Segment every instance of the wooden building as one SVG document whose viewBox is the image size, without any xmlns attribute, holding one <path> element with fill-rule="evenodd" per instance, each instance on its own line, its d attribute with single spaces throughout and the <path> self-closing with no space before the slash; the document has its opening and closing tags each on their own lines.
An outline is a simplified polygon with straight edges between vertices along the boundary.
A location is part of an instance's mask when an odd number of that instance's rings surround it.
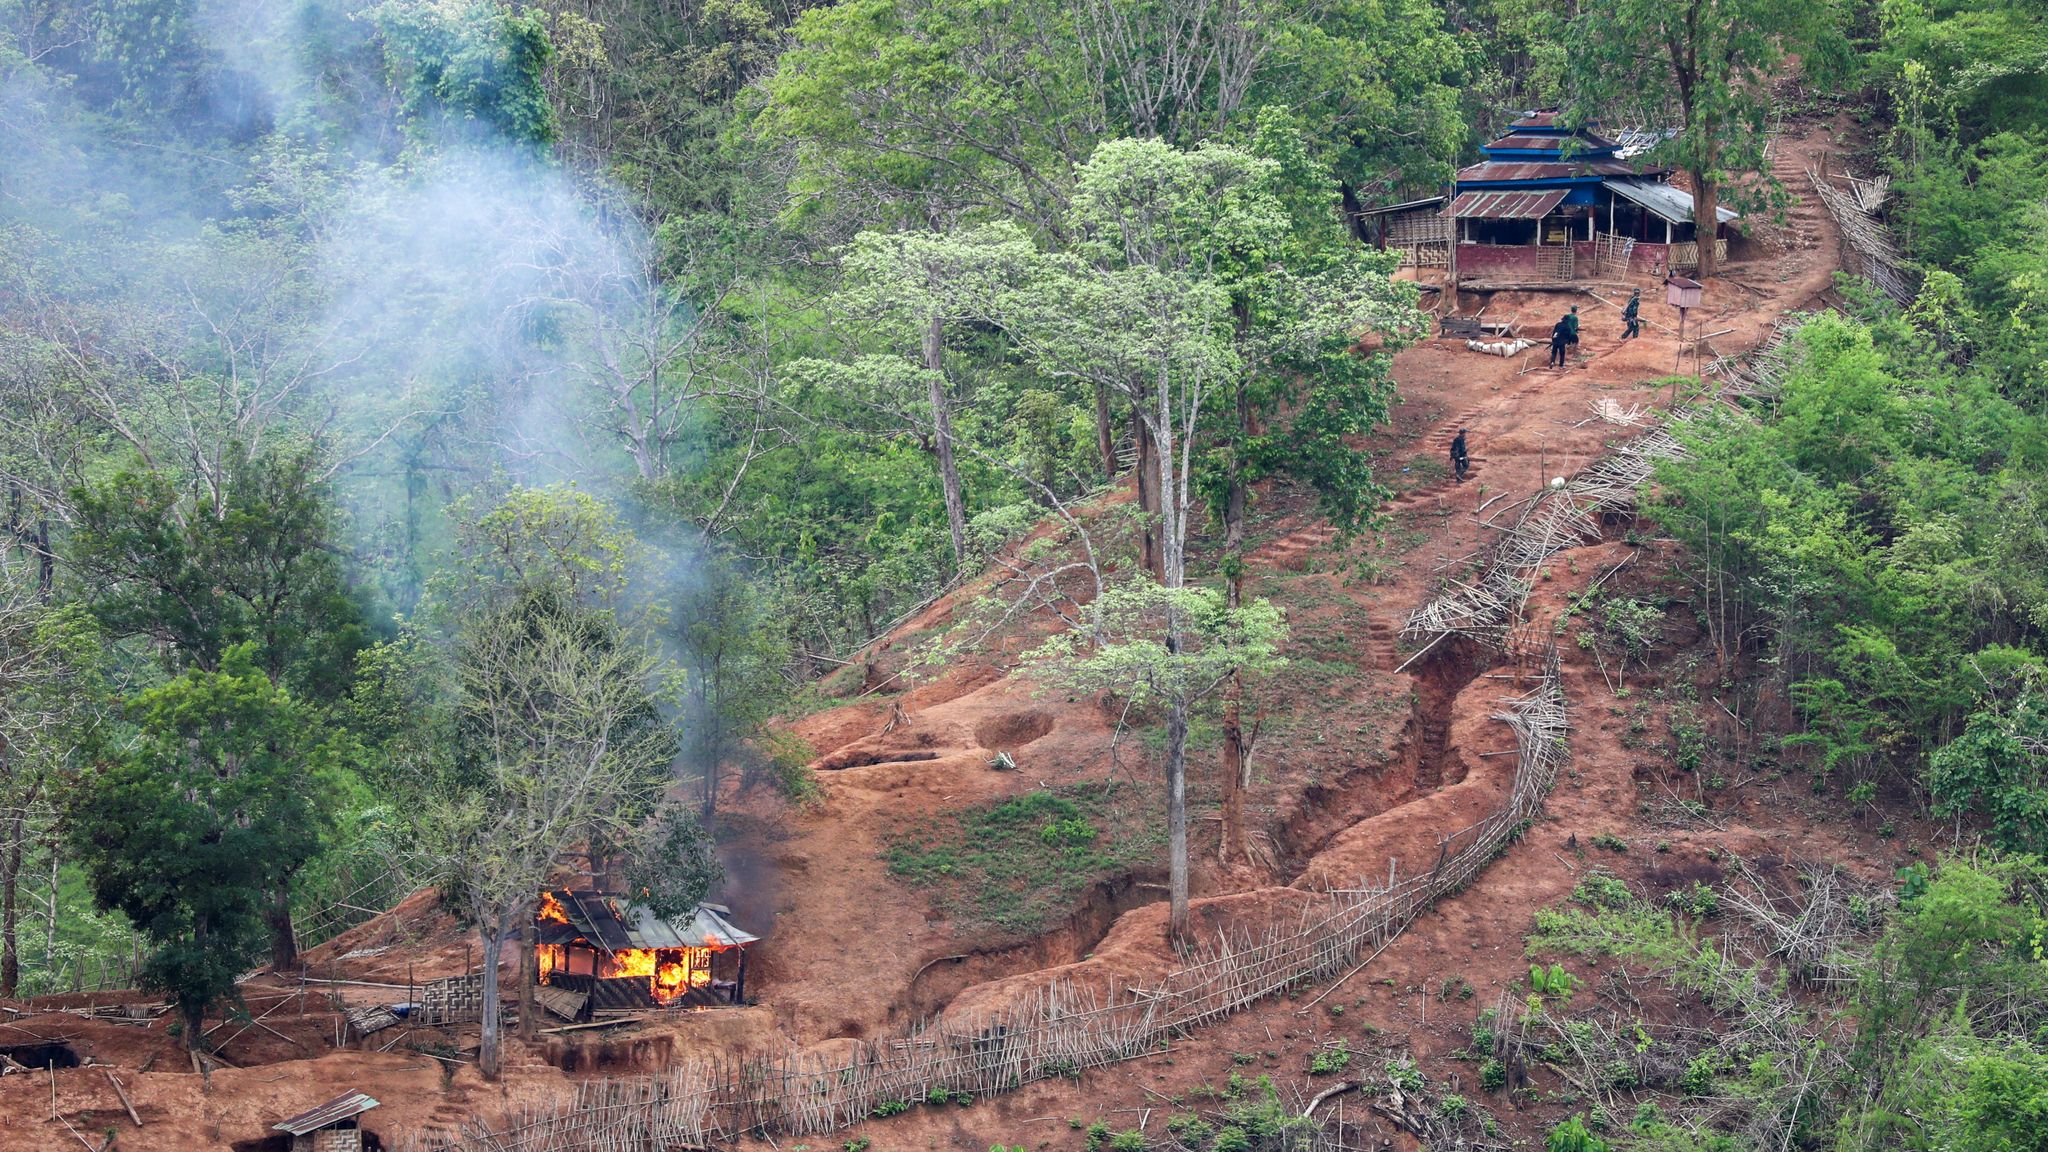
<svg viewBox="0 0 2048 1152">
<path fill-rule="evenodd" d="M 541 985 L 554 991 L 541 1002 L 559 1015 L 587 1018 L 594 1011 L 649 1009 L 659 1007 L 710 1008 L 745 1002 L 745 948 L 759 938 L 730 924 L 728 908 L 701 903 L 690 916 L 667 921 L 616 896 L 567 889 L 545 892 L 535 916 L 537 957 Z"/>
<path fill-rule="evenodd" d="M 372 1135 L 367 1141 L 359 1119 L 362 1114 L 379 1106 L 379 1101 L 363 1093 L 351 1091 L 309 1110 L 273 1125 L 273 1130 L 290 1135 L 289 1152 L 372 1152 L 381 1146 Z"/>
<path fill-rule="evenodd" d="M 1451 196 L 1441 211 L 1454 237 L 1447 260 L 1459 281 L 1483 280 L 1548 282 L 1603 276 L 1618 278 L 1630 271 L 1663 273 L 1677 267 L 1697 267 L 1699 238 L 1690 194 L 1668 183 L 1670 170 L 1624 158 L 1625 144 L 1586 127 L 1568 128 L 1555 112 L 1535 112 L 1514 121 L 1506 133 L 1482 148 L 1483 160 L 1458 171 Z M 1710 236 L 1725 256 L 1728 224 L 1738 216 L 1722 208 Z M 1396 220 L 1415 209 L 1397 205 L 1388 214 Z"/>
</svg>

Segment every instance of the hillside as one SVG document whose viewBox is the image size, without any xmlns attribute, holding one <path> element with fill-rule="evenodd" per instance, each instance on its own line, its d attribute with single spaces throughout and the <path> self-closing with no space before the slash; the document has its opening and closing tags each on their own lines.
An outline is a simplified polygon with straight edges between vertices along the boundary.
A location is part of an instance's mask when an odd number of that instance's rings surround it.
<svg viewBox="0 0 2048 1152">
<path fill-rule="evenodd" d="M 768 927 L 754 962 L 761 1006 L 525 1046 L 503 1091 L 401 1051 L 308 1056 L 331 1043 L 334 1017 L 323 989 L 221 1054 L 236 1064 L 199 1083 L 168 1042 L 139 1043 L 163 1029 L 30 1013 L 9 1019 L 12 1034 L 64 1041 L 80 1057 L 118 1069 L 145 1125 L 119 1135 L 122 1148 L 184 1149 L 257 1139 L 262 1118 L 306 1105 L 339 1082 L 374 1093 L 386 1142 L 501 1113 L 515 1100 L 544 1101 L 576 1077 L 651 1072 L 710 1051 L 729 1056 L 880 1035 L 930 1015 L 990 1008 L 1048 979 L 1144 984 L 1171 968 L 1157 855 L 1105 856 L 1101 873 L 1053 890 L 1049 911 L 1026 913 L 893 873 L 888 860 L 911 812 L 920 831 L 1035 793 L 1087 794 L 1117 776 L 1127 790 L 1156 768 L 1156 750 L 1127 736 L 1115 771 L 1104 754 L 1117 717 L 1105 702 L 1047 691 L 1014 661 L 1027 636 L 988 641 L 980 658 L 952 663 L 904 687 L 907 654 L 943 630 L 974 588 L 941 600 L 871 647 L 852 698 L 789 722 L 814 753 L 820 800 L 795 808 L 756 790 L 735 794 L 738 837 L 723 844 L 737 919 Z M 1514 768 L 1512 734 L 1492 716 L 1518 683 L 1502 656 L 1459 638 L 1418 648 L 1397 634 L 1409 616 L 1500 536 L 1499 516 L 1557 475 L 1572 476 L 1655 423 L 1603 420 L 1599 412 L 1659 411 L 1676 338 L 1662 327 L 1624 344 L 1609 300 L 1580 293 L 1498 292 L 1474 299 L 1487 317 L 1541 330 L 1567 300 L 1587 313 L 1581 357 L 1564 373 L 1466 350 L 1461 339 L 1428 339 L 1394 358 L 1402 401 L 1372 449 L 1410 475 L 1369 555 L 1377 578 L 1365 581 L 1297 493 L 1276 485 L 1259 492 L 1249 588 L 1286 608 L 1293 665 L 1268 691 L 1251 800 L 1253 857 L 1219 862 L 1212 831 L 1204 834 L 1193 888 L 1201 932 L 1231 934 L 1294 915 L 1304 894 L 1431 868 L 1442 838 L 1498 807 Z M 847 1134 L 881 1144 L 1064 1146 L 1066 1118 L 1139 1128 L 1163 1100 L 1255 1070 L 1304 1097 L 1320 1085 L 1303 1073 L 1311 1055 L 1341 1038 L 1370 1065 L 1381 1051 L 1413 1058 L 1432 1083 L 1471 1091 L 1472 1070 L 1457 1061 L 1476 1013 L 1520 981 L 1528 919 L 1596 867 L 1624 876 L 1655 896 L 1719 875 L 1714 861 L 1735 855 L 1770 870 L 1812 860 L 1858 863 L 1880 878 L 1929 831 L 1887 841 L 1768 780 L 1726 783 L 1709 792 L 1645 755 L 1641 734 L 1667 732 L 1678 695 L 1749 703 L 1746 728 L 1783 724 L 1782 706 L 1716 682 L 1652 524 L 1622 517 L 1599 543 L 1568 548 L 1547 565 L 1528 607 L 1527 630 L 1566 635 L 1559 613 L 1592 586 L 1673 606 L 1642 666 L 1626 673 L 1640 705 L 1619 694 L 1587 649 L 1561 644 L 1561 688 L 1572 714 L 1569 765 L 1535 827 L 1463 892 L 1447 898 L 1339 984 L 1303 987 L 1178 1040 L 1166 1052 L 956 1108 L 926 1108 Z M 1707 286 L 1714 352 L 1739 357 L 1792 313 L 1820 305 L 1837 266 L 1831 222 L 1804 202 L 1791 217 L 1812 239 L 1787 251 L 1756 250 Z M 377 986 L 462 972 L 472 942 L 427 898 L 410 901 L 309 956 L 309 974 L 370 983 L 334 986 L 341 1002 L 376 1002 Z M 59 1111 L 83 1132 L 121 1117 L 106 1079 L 80 1067 L 57 1073 Z M 1469 428 L 1474 474 L 1457 485 L 1435 464 L 1456 428 Z M 42 1078 L 10 1077 L 3 1086 L 10 1115 L 36 1117 Z M 1352 1104 L 1347 1122 L 1359 1138 L 1413 1138 Z M 1782 140 L 1788 166 L 1830 144 L 1827 127 Z M 1740 736 L 1720 717 L 1705 718 L 1717 756 L 1736 761 Z M 1503 1111 L 1509 1132 L 1554 1118 L 1555 1107 Z M 253 1008 L 294 989 L 259 981 L 244 991 Z M 1014 758 L 1014 771 L 990 768 L 997 752 Z"/>
</svg>

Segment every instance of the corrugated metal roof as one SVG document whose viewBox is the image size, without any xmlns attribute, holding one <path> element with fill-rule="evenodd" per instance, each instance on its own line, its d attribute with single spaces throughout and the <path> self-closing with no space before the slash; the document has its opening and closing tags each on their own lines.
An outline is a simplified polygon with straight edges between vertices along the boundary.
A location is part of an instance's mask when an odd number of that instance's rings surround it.
<svg viewBox="0 0 2048 1152">
<path fill-rule="evenodd" d="M 1581 155 L 1602 150 L 1611 150 L 1619 146 L 1617 142 L 1591 133 L 1579 133 L 1562 135 L 1530 135 L 1512 134 L 1503 136 L 1485 145 L 1485 149 L 1509 149 L 1559 152 L 1569 145 L 1577 147 Z"/>
<path fill-rule="evenodd" d="M 1560 114 L 1552 111 L 1539 111 L 1526 114 L 1509 126 L 1513 129 L 1538 128 L 1555 128 L 1559 126 Z"/>
<path fill-rule="evenodd" d="M 759 938 L 736 927 L 709 906 L 700 904 L 689 917 L 672 920 L 657 918 L 648 909 L 595 893 L 562 890 L 552 893 L 571 923 L 567 925 L 540 923 L 539 943 L 564 944 L 578 936 L 608 953 L 629 949 L 719 948 L 742 946 Z"/>
<path fill-rule="evenodd" d="M 1517 161 L 1487 161 L 1459 170 L 1455 177 L 1459 182 L 1551 180 L 1642 175 L 1644 170 L 1623 161 L 1605 158 L 1588 158 L 1561 162 Z"/>
<path fill-rule="evenodd" d="M 379 1106 L 379 1101 L 361 1092 L 349 1092 L 317 1107 L 273 1125 L 273 1129 L 287 1132 L 293 1135 L 303 1135 L 354 1117 Z"/>
<path fill-rule="evenodd" d="M 1640 205 L 1655 215 L 1673 223 L 1689 223 L 1694 221 L 1694 204 L 1692 196 L 1683 190 L 1664 183 L 1616 180 L 1603 180 L 1604 186 L 1615 193 Z M 1739 218 L 1739 214 L 1717 205 L 1717 219 L 1723 224 Z"/>
<path fill-rule="evenodd" d="M 1504 219 L 1534 219 L 1544 217 L 1564 199 L 1567 191 L 1559 189 L 1526 191 L 1503 190 L 1495 191 L 1471 191 L 1460 193 L 1443 213 L 1455 218 Z"/>
<path fill-rule="evenodd" d="M 1428 208 L 1442 203 L 1445 198 L 1441 196 L 1437 196 L 1396 204 L 1361 209 L 1355 215 L 1365 217 L 1392 214 Z"/>
</svg>

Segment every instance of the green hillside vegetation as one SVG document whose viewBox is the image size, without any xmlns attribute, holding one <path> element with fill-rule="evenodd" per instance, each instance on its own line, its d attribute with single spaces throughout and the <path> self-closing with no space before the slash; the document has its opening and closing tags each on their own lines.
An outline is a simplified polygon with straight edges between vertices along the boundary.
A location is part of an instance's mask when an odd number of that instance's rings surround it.
<svg viewBox="0 0 2048 1152">
<path fill-rule="evenodd" d="M 1213 4 L 1202 0 L 850 0 L 829 6 L 477 0 L 0 0 L 0 997 L 67 990 L 115 966 L 176 1000 L 188 1043 L 236 1000 L 233 977 L 333 936 L 339 907 L 386 906 L 429 880 L 486 945 L 515 931 L 564 847 L 579 843 L 676 863 L 663 907 L 686 907 L 715 885 L 722 782 L 818 793 L 771 718 L 818 705 L 818 682 L 852 651 L 1049 519 L 1081 532 L 1086 502 L 1138 472 L 1143 513 L 1101 531 L 1078 631 L 1034 653 L 1047 678 L 1143 701 L 1168 779 L 1140 796 L 1049 793 L 958 813 L 893 843 L 888 865 L 950 915 L 1013 933 L 1037 929 L 1093 882 L 1168 850 L 1175 926 L 1187 916 L 1185 775 L 1210 771 L 1208 731 L 1237 755 L 1244 679 L 1280 667 L 1286 623 L 1244 583 L 1254 485 L 1290 480 L 1347 539 L 1373 532 L 1402 463 L 1352 446 L 1389 418 L 1392 353 L 1427 330 L 1415 293 L 1344 212 L 1429 194 L 1524 108 L 1678 130 L 1651 154 L 1762 218 L 1789 193 L 1757 178 L 1768 131 L 1788 116 L 1847 117 L 1863 167 L 1891 178 L 1888 217 L 1920 286 L 1903 307 L 1852 277 L 1796 334 L 1781 395 L 1691 426 L 1692 457 L 1657 474 L 1654 518 L 1677 539 L 1723 670 L 1761 668 L 1789 694 L 1797 722 L 1766 754 L 1856 804 L 1922 805 L 1982 837 L 1979 852 L 1913 871 L 1867 908 L 1845 979 L 1801 990 L 1801 1020 L 1853 1019 L 1856 1046 L 1818 1063 L 1770 1143 L 1733 1120 L 1614 1122 L 1602 1139 L 1649 1149 L 2047 1149 L 2048 522 L 2048 11 L 2037 1 L 1709 0 L 1584 6 L 1537 0 Z M 1726 973 L 1680 916 L 1578 909 L 1541 939 L 1643 959 L 1694 992 Z M 1792 1084 L 1761 1050 L 1701 1080 L 1754 1102 Z"/>
</svg>

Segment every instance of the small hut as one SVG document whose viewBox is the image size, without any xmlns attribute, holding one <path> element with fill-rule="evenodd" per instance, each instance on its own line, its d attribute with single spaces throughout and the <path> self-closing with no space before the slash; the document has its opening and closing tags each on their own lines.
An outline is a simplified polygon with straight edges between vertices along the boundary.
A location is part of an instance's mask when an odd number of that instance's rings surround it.
<svg viewBox="0 0 2048 1152">
<path fill-rule="evenodd" d="M 689 916 L 665 920 L 616 896 L 565 889 L 544 893 L 535 916 L 537 957 L 541 985 L 569 995 L 543 1000 L 557 1014 L 572 1005 L 574 1014 L 585 1016 L 597 1010 L 632 1010 L 664 1007 L 713 1008 L 745 1002 L 745 949 L 759 938 L 729 923 L 729 908 L 700 903 Z"/>
<path fill-rule="evenodd" d="M 373 1136 L 367 1145 L 358 1118 L 364 1113 L 379 1106 L 379 1101 L 363 1093 L 351 1091 L 309 1110 L 273 1125 L 273 1130 L 287 1133 L 291 1136 L 290 1152 L 362 1152 L 380 1147 Z"/>
</svg>

